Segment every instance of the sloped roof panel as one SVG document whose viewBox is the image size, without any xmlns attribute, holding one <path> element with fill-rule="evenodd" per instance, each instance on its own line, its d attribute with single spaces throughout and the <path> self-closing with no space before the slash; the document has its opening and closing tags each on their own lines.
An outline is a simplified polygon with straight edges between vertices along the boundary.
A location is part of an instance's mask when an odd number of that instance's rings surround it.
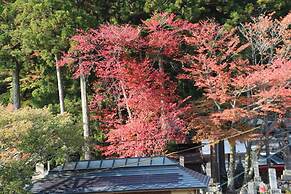
<svg viewBox="0 0 291 194">
<path fill-rule="evenodd" d="M 153 190 L 171 190 L 203 188 L 208 187 L 209 180 L 210 178 L 201 174 L 181 166 L 173 162 L 169 158 L 167 162 L 165 158 L 162 157 L 152 160 L 152 158 L 148 158 L 151 164 L 147 164 L 147 166 L 136 166 L 102 169 L 99 168 L 94 170 L 80 171 L 77 169 L 74 171 L 66 171 L 52 172 L 42 180 L 33 184 L 31 191 L 34 193 L 50 194 L 63 193 L 88 193 L 95 192 L 93 193 L 106 192 L 121 192 Z M 115 161 L 121 162 L 119 159 Z M 137 163 L 142 165 L 145 163 Z"/>
</svg>

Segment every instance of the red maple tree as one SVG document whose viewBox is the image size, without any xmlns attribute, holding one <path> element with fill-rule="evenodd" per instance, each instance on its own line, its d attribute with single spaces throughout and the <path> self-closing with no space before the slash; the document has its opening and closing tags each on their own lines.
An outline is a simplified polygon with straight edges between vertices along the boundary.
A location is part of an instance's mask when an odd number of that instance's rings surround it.
<svg viewBox="0 0 291 194">
<path fill-rule="evenodd" d="M 268 115 L 272 115 L 276 114 L 283 115 L 290 105 L 290 81 L 291 77 L 290 70 L 290 61 L 277 54 L 270 56 L 269 50 L 262 54 L 260 62 L 247 57 L 247 52 L 253 48 L 250 41 L 244 41 L 240 40 L 237 29 L 228 32 L 221 26 L 210 21 L 200 22 L 199 26 L 191 30 L 191 35 L 185 37 L 186 42 L 196 48 L 193 52 L 184 56 L 186 66 L 183 73 L 179 78 L 193 80 L 196 86 L 204 91 L 204 100 L 198 106 L 194 106 L 194 125 L 190 125 L 198 130 L 198 138 L 216 139 L 220 139 L 231 134 L 236 134 L 251 128 L 250 122 L 256 119 L 264 118 Z M 264 32 L 260 40 L 269 40 L 273 37 L 266 37 Z M 247 24 L 253 28 L 258 28 L 262 23 L 255 25 Z M 284 32 L 280 27 L 281 37 L 286 34 L 287 27 Z M 280 54 L 283 47 L 277 43 L 277 48 L 280 48 Z M 262 19 L 266 23 L 265 17 Z"/>
<path fill-rule="evenodd" d="M 278 123 L 280 117 L 284 116 L 290 106 L 291 88 L 290 90 L 291 70 L 291 63 L 288 59 L 288 53 L 291 52 L 286 39 L 288 28 L 287 19 L 285 18 L 283 23 L 278 21 L 272 21 L 270 17 L 266 16 L 258 19 L 257 23 L 250 23 L 245 25 L 240 30 L 246 38 L 246 40 L 241 40 L 238 35 L 238 30 L 234 29 L 228 32 L 221 26 L 210 21 L 201 22 L 196 28 L 190 30 L 190 32 L 185 38 L 186 42 L 194 48 L 192 53 L 186 54 L 184 58 L 185 65 L 184 72 L 179 78 L 192 80 L 197 87 L 203 90 L 204 95 L 202 100 L 194 104 L 193 109 L 193 120 L 189 127 L 197 129 L 197 134 L 195 140 L 207 139 L 212 140 L 220 140 L 226 137 L 234 137 L 230 139 L 232 151 L 229 166 L 229 189 L 233 191 L 234 181 L 235 156 L 234 140 L 239 139 L 244 139 L 257 129 L 261 129 L 266 134 L 268 130 L 268 124 L 271 119 Z M 258 120 L 263 121 L 259 127 L 257 126 Z M 246 166 L 246 175 L 250 167 Z"/>
<path fill-rule="evenodd" d="M 90 107 L 95 114 L 94 119 L 96 119 L 101 123 L 101 127 L 107 135 L 107 141 L 109 145 L 102 148 L 105 155 L 116 155 L 124 157 L 131 156 L 155 155 L 163 153 L 168 143 L 172 141 L 181 142 L 185 139 L 186 131 L 186 127 L 185 122 L 181 118 L 187 108 L 180 105 L 184 102 L 176 95 L 177 79 L 173 79 L 168 72 L 170 62 L 177 61 L 182 57 L 180 46 L 184 40 L 182 34 L 183 28 L 192 25 L 187 22 L 174 19 L 174 15 L 160 14 L 146 21 L 139 27 L 127 25 L 103 25 L 98 29 L 85 32 L 81 32 L 72 38 L 75 44 L 69 53 L 66 53 L 60 64 L 70 63 L 74 67 L 76 78 L 80 73 L 89 74 L 93 72 L 96 77 L 96 81 L 94 85 L 95 94 Z"/>
<path fill-rule="evenodd" d="M 252 37 L 243 41 L 239 38 L 237 29 L 228 32 L 221 26 L 211 21 L 206 21 L 193 24 L 177 18 L 171 14 L 156 14 L 140 26 L 120 25 L 103 25 L 96 29 L 92 29 L 86 32 L 80 31 L 73 39 L 75 43 L 70 52 L 66 54 L 60 64 L 69 63 L 75 70 L 75 76 L 81 74 L 93 74 L 97 77 L 94 85 L 95 95 L 91 103 L 91 111 L 95 113 L 94 118 L 101 123 L 101 128 L 105 131 L 109 145 L 103 148 L 105 155 L 132 156 L 137 156 L 161 154 L 169 141 L 183 141 L 187 132 L 187 120 L 181 118 L 184 116 L 188 107 L 182 107 L 183 101 L 177 94 L 178 73 L 180 79 L 192 80 L 195 86 L 203 90 L 204 98 L 193 106 L 192 124 L 188 128 L 197 130 L 197 139 L 217 139 L 249 130 L 254 119 L 263 118 L 267 115 L 277 114 L 282 115 L 290 103 L 290 62 L 284 53 L 288 52 L 282 43 L 286 43 L 287 31 L 286 17 L 281 23 L 285 31 L 274 26 L 273 30 L 280 29 L 281 42 L 275 41 L 273 45 L 276 52 L 272 52 L 272 58 L 267 54 L 260 54 L 260 62 L 248 57 L 247 53 L 253 48 L 251 39 L 256 37 Z M 262 25 L 257 25 L 248 24 L 244 29 L 246 35 L 252 35 L 252 30 Z M 265 37 L 267 33 L 263 33 L 261 40 L 269 41 L 270 37 Z M 182 65 L 184 73 L 180 72 Z M 264 45 L 270 45 L 267 41 Z"/>
</svg>

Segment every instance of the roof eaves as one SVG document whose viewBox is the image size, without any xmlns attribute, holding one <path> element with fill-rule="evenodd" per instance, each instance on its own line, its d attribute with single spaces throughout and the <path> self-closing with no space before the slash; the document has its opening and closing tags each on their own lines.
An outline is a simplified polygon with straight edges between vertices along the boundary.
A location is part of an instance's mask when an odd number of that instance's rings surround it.
<svg viewBox="0 0 291 194">
<path fill-rule="evenodd" d="M 192 170 L 179 165 L 179 169 L 180 168 L 185 172 L 199 181 L 200 181 L 203 186 L 199 188 L 207 188 L 209 184 L 210 180 L 210 177 L 197 172 Z M 197 186 L 196 188 L 198 188 Z"/>
</svg>

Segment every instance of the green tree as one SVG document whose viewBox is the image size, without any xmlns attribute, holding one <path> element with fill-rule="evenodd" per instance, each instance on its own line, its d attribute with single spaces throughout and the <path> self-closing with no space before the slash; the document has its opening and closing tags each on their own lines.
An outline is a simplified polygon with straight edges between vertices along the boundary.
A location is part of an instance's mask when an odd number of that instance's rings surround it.
<svg viewBox="0 0 291 194">
<path fill-rule="evenodd" d="M 24 186 L 30 182 L 34 167 L 36 163 L 49 161 L 53 164 L 59 164 L 67 161 L 72 154 L 81 153 L 83 140 L 82 135 L 81 125 L 74 122 L 72 117 L 68 114 L 54 116 L 48 109 L 41 109 L 23 108 L 15 112 L 11 111 L 4 107 L 0 107 L 0 189 L 0 193 L 13 193 L 12 191 L 19 193 Z"/>
<path fill-rule="evenodd" d="M 13 22 L 13 18 L 15 17 L 15 13 L 10 6 L 12 3 L 3 2 L 0 9 L 0 45 L 0 69 L 3 70 L 9 70 L 11 71 L 12 83 L 12 94 L 11 96 L 13 100 L 14 109 L 19 109 L 20 107 L 20 82 L 19 78 L 20 70 L 20 64 L 23 57 L 19 51 L 19 41 L 11 36 L 11 32 L 15 29 L 15 26 Z"/>
<path fill-rule="evenodd" d="M 1 16 L 1 24 L 0 28 L 1 34 L 0 40 L 1 50 L 0 55 L 2 68 L 9 69 L 13 68 L 15 73 L 16 78 L 19 78 L 20 67 L 23 74 L 21 81 L 23 85 L 21 90 L 23 98 L 30 99 L 28 103 L 38 107 L 42 107 L 49 104 L 57 102 L 56 71 L 55 65 L 56 59 L 60 56 L 62 51 L 66 51 L 69 46 L 69 37 L 76 32 L 76 29 L 95 25 L 97 20 L 93 18 L 74 1 L 46 0 L 47 1 L 27 0 L 17 0 L 17 1 L 5 4 Z M 19 80 L 16 89 L 19 89 Z"/>
<path fill-rule="evenodd" d="M 158 11 L 158 12 L 162 11 L 171 12 L 191 21 L 198 21 L 202 19 L 213 18 L 221 24 L 225 24 L 228 26 L 235 26 L 241 22 L 250 20 L 250 16 L 257 16 L 266 13 L 275 12 L 277 17 L 285 16 L 289 11 L 291 5 L 290 1 L 286 0 L 251 0 L 247 1 L 225 0 L 211 0 L 207 1 L 201 0 L 194 1 L 190 0 L 146 0 L 144 7 L 144 9 L 147 13 Z"/>
</svg>

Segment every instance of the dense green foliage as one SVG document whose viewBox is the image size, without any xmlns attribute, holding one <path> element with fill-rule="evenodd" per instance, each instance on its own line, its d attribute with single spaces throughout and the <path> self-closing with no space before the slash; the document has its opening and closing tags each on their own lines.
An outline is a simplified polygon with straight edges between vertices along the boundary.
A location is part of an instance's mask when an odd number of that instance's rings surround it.
<svg viewBox="0 0 291 194">
<path fill-rule="evenodd" d="M 238 24 L 242 22 L 250 20 L 250 16 L 257 16 L 265 13 L 276 12 L 277 16 L 283 16 L 287 14 L 289 10 L 290 6 L 290 1 L 286 0 L 251 0 L 247 1 L 225 0 L 214 0 L 206 1 L 200 0 L 196 1 L 186 0 L 147 0 L 144 8 L 146 12 L 159 11 L 163 11 L 172 12 L 182 17 L 191 21 L 198 21 L 202 19 L 209 18 L 214 18 L 218 22 L 229 26 L 233 26 Z"/>
<path fill-rule="evenodd" d="M 41 162 L 51 161 L 52 164 L 59 164 L 68 160 L 73 155 L 80 155 L 82 148 L 82 141 L 83 141 L 81 128 L 79 124 L 74 122 L 72 117 L 68 114 L 55 116 L 47 109 L 39 109 L 23 108 L 16 112 L 12 112 L 3 107 L 0 107 L 0 186 L 0 193 L 11 193 L 16 190 L 19 194 L 25 184 L 29 183 L 35 164 Z"/>
<path fill-rule="evenodd" d="M 25 185 L 30 183 L 31 181 L 31 177 L 33 173 L 33 168 L 32 168 L 24 162 L 22 161 L 15 161 L 6 166 L 0 167 L 0 175 L 1 173 L 0 180 L 0 185 L 5 185 L 0 188 L 0 192 L 3 193 L 16 193 L 21 194 L 30 193 L 24 189 L 23 189 Z"/>
<path fill-rule="evenodd" d="M 37 107 L 42 107 L 46 105 L 58 103 L 57 94 L 55 68 L 56 59 L 60 56 L 62 52 L 67 50 L 69 46 L 69 39 L 71 35 L 75 33 L 77 28 L 86 28 L 95 25 L 94 19 L 87 14 L 85 10 L 79 9 L 77 4 L 70 1 L 61 1 L 57 0 L 43 1 L 25 1 L 19 0 L 5 6 L 1 14 L 1 24 L 0 28 L 1 34 L 0 65 L 5 71 L 13 68 L 15 63 L 21 64 L 21 88 L 22 98 L 26 105 L 31 105 Z M 70 93 L 72 87 L 75 87 L 70 79 L 72 75 L 66 72 L 65 77 L 66 85 Z M 2 102 L 7 103 L 7 95 L 2 98 Z M 3 88 L 3 93 L 10 91 L 7 89 Z M 73 89 L 73 96 L 76 96 L 76 90 Z"/>
</svg>

